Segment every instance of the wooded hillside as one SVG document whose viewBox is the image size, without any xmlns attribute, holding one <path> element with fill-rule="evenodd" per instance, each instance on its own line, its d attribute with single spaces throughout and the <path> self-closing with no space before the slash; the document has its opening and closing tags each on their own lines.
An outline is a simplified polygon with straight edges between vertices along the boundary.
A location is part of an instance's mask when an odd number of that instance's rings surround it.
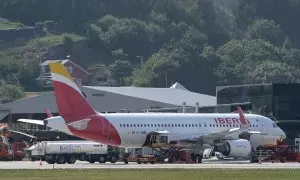
<svg viewBox="0 0 300 180">
<path fill-rule="evenodd" d="M 290 83 L 300 81 L 300 21 L 296 21 L 300 14 L 300 0 L 172 0 L 50 0 L 1 0 L 0 5 L 0 17 L 8 19 L 9 23 L 0 23 L 0 32 L 18 28 L 29 27 L 35 27 L 35 34 L 34 38 L 25 39 L 22 43 L 0 50 L 0 79 L 4 81 L 18 83 L 26 90 L 39 90 L 35 79 L 38 75 L 38 63 L 51 57 L 62 58 L 69 54 L 76 59 L 77 63 L 88 69 L 98 64 L 105 64 L 110 70 L 119 85 L 127 85 L 161 87 L 169 86 L 174 82 L 178 81 L 191 91 L 215 95 L 215 85 L 221 85 L 251 83 L 274 82 Z M 63 52 L 49 54 L 48 48 L 58 44 L 63 45 Z M 74 49 L 75 43 L 79 44 L 80 51 Z M 3 85 L 0 89 L 0 97 L 4 90 Z"/>
</svg>

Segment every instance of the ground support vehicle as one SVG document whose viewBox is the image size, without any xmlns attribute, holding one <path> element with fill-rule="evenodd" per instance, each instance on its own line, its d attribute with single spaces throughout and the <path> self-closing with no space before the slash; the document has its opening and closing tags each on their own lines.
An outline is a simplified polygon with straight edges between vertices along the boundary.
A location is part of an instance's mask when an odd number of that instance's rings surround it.
<svg viewBox="0 0 300 180">
<path fill-rule="evenodd" d="M 102 144 L 96 143 L 91 141 L 81 140 L 77 140 L 73 141 L 45 141 L 39 142 L 26 149 L 26 153 L 29 159 L 33 161 L 40 160 L 45 161 L 49 164 L 55 164 L 53 163 L 62 164 L 68 163 L 69 164 L 74 164 L 78 160 L 83 161 L 87 161 L 93 163 L 97 162 L 102 163 L 109 161 L 113 163 L 117 162 L 119 158 L 119 152 L 113 147 Z"/>
</svg>

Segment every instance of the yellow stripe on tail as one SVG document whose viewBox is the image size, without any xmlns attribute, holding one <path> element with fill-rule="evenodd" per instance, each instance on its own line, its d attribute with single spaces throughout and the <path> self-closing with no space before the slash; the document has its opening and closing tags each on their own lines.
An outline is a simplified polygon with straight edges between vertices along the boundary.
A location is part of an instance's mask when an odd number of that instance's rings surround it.
<svg viewBox="0 0 300 180">
<path fill-rule="evenodd" d="M 73 81 L 71 76 L 63 64 L 59 63 L 55 62 L 57 63 L 49 63 L 50 68 L 50 72 L 53 73 L 55 73 L 65 77 L 72 81 Z"/>
</svg>

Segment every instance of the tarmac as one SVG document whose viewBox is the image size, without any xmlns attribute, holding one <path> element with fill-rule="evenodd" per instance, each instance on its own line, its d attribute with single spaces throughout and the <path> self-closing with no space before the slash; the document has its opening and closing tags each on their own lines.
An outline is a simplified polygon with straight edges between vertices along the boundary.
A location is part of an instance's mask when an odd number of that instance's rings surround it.
<svg viewBox="0 0 300 180">
<path fill-rule="evenodd" d="M 96 163 L 92 164 L 87 162 L 78 161 L 74 164 L 56 164 L 52 165 L 45 162 L 41 162 L 37 161 L 33 162 L 29 161 L 14 161 L 6 162 L 0 161 L 0 169 L 155 169 L 153 168 L 162 169 L 203 169 L 207 168 L 224 169 L 300 169 L 300 163 L 289 163 L 291 162 L 283 163 L 278 162 L 274 163 L 264 162 L 260 164 L 258 163 L 250 163 L 247 161 L 222 161 L 205 161 L 201 164 L 138 164 L 134 162 L 127 164 L 127 165 L 122 162 L 118 162 L 114 164 L 108 162 L 104 164 Z"/>
</svg>

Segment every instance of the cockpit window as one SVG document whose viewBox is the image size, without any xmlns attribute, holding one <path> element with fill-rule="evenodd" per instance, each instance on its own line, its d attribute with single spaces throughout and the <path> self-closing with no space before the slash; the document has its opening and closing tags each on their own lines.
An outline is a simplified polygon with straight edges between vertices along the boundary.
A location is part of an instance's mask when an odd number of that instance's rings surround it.
<svg viewBox="0 0 300 180">
<path fill-rule="evenodd" d="M 277 128 L 278 127 L 276 123 L 273 123 L 273 128 Z"/>
</svg>

